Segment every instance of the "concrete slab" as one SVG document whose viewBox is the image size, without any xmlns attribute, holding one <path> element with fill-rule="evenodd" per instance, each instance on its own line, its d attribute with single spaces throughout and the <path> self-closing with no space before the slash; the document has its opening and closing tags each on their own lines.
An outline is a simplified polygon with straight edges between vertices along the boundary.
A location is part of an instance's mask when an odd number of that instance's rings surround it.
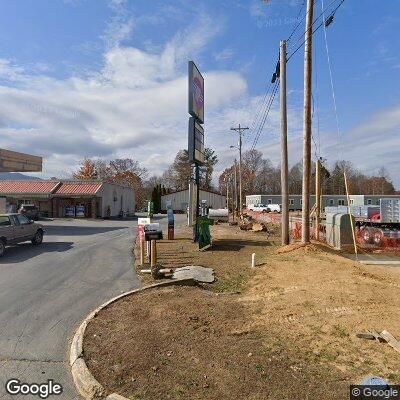
<svg viewBox="0 0 400 400">
<path fill-rule="evenodd" d="M 207 268 L 200 266 L 188 266 L 175 269 L 173 276 L 172 274 L 172 279 L 184 279 L 191 278 L 198 282 L 208 283 L 212 283 L 215 279 L 214 274 L 214 270 L 211 268 Z"/>
<path fill-rule="evenodd" d="M 345 252 L 344 256 L 354 261 L 358 261 L 362 264 L 367 265 L 400 266 L 400 257 L 396 255 L 380 254 L 359 254 L 357 258 L 355 254 L 346 254 Z"/>
</svg>

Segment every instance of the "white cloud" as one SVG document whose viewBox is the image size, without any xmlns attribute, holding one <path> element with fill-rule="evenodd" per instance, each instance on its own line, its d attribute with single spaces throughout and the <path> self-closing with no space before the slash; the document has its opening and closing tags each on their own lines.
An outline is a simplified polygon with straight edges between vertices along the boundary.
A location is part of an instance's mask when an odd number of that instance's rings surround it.
<svg viewBox="0 0 400 400">
<path fill-rule="evenodd" d="M 230 48 L 226 48 L 214 55 L 215 60 L 218 61 L 225 61 L 231 59 L 234 55 L 234 51 Z"/>
<path fill-rule="evenodd" d="M 153 173 L 160 173 L 173 159 L 178 150 L 187 146 L 187 60 L 200 54 L 212 38 L 220 32 L 221 28 L 213 26 L 211 19 L 206 17 L 203 25 L 178 33 L 157 53 L 117 44 L 104 52 L 104 67 L 99 71 L 93 71 L 85 76 L 57 79 L 47 76 L 44 67 L 38 74 L 7 60 L 0 60 L 0 100 L 3 106 L 0 111 L 0 132 L 3 147 L 45 156 L 44 171 L 47 176 L 64 175 L 75 168 L 82 157 L 131 157 L 137 159 Z M 228 71 L 203 71 L 206 82 L 207 113 L 211 114 L 216 110 L 221 110 L 247 93 L 246 82 L 239 73 Z"/>
</svg>

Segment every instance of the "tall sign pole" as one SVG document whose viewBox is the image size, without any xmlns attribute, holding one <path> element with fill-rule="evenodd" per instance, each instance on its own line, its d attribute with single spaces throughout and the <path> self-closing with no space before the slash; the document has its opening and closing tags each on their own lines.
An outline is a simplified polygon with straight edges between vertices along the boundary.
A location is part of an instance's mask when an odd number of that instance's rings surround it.
<svg viewBox="0 0 400 400">
<path fill-rule="evenodd" d="M 287 108 L 286 85 L 286 41 L 281 41 L 280 44 L 280 110 L 281 132 L 281 182 L 282 204 L 282 223 L 281 227 L 282 241 L 282 245 L 289 245 L 289 199 L 288 176 L 288 160 L 287 137 Z"/>
<path fill-rule="evenodd" d="M 193 61 L 189 61 L 188 65 L 189 93 L 188 111 L 191 116 L 189 119 L 188 148 L 189 162 L 195 165 L 196 194 L 195 195 L 196 201 L 195 205 L 196 209 L 195 213 L 196 219 L 194 227 L 194 240 L 197 241 L 199 209 L 200 175 L 200 166 L 204 164 L 204 130 L 202 124 L 204 124 L 204 79 L 197 67 Z"/>
<path fill-rule="evenodd" d="M 304 120 L 303 163 L 302 199 L 302 237 L 301 241 L 304 245 L 310 243 L 310 206 L 309 208 L 310 190 L 311 162 L 311 125 L 311 102 L 312 80 L 312 35 L 313 13 L 314 0 L 307 0 L 307 16 L 306 21 L 305 44 L 304 67 Z"/>
</svg>

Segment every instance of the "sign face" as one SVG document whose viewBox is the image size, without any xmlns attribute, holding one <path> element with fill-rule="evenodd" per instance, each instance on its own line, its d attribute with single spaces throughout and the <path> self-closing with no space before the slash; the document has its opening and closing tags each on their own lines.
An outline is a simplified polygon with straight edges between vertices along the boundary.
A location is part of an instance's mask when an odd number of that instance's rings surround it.
<svg viewBox="0 0 400 400">
<path fill-rule="evenodd" d="M 193 117 L 197 118 L 201 124 L 204 123 L 204 79 L 193 61 L 189 61 L 189 114 Z"/>
<path fill-rule="evenodd" d="M 199 164 L 204 164 L 205 159 L 204 156 L 204 130 L 202 126 L 198 123 L 194 117 L 190 117 L 189 120 L 189 132 L 188 139 L 189 137 L 188 148 L 189 162 Z"/>
<path fill-rule="evenodd" d="M 42 157 L 35 156 L 31 155 L 8 150 L 0 149 L 0 172 L 42 172 Z"/>
<path fill-rule="evenodd" d="M 85 207 L 83 206 L 76 206 L 76 217 L 79 218 L 84 218 L 85 216 Z"/>
<path fill-rule="evenodd" d="M 75 206 L 66 206 L 65 209 L 65 216 L 68 217 L 75 217 Z"/>
</svg>

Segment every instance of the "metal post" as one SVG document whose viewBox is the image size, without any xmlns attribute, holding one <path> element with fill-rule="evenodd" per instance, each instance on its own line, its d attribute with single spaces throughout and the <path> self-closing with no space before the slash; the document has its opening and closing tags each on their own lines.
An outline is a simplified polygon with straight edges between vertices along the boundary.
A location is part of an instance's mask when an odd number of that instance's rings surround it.
<svg viewBox="0 0 400 400">
<path fill-rule="evenodd" d="M 196 164 L 195 169 L 196 190 L 196 213 L 195 211 L 196 219 L 195 228 L 194 241 L 197 242 L 198 240 L 198 228 L 199 208 L 199 201 L 200 193 L 199 195 L 200 189 L 200 171 L 199 166 L 200 165 Z"/>
<path fill-rule="evenodd" d="M 154 268 L 157 264 L 157 251 L 156 240 L 151 240 L 151 260 L 150 264 L 151 268 Z"/>
<path fill-rule="evenodd" d="M 316 206 L 316 213 L 315 236 L 316 240 L 319 240 L 320 236 L 320 225 L 321 203 L 321 181 L 320 183 L 321 175 L 321 164 L 320 159 L 317 159 L 316 166 L 315 186 Z"/>
<path fill-rule="evenodd" d="M 287 109 L 286 86 L 286 41 L 280 41 L 280 102 L 281 124 L 281 182 L 282 204 L 282 224 L 281 228 L 282 238 L 282 245 L 289 245 L 289 198 L 288 175 L 288 160 L 287 137 Z"/>
<path fill-rule="evenodd" d="M 313 12 L 314 0 L 307 0 L 307 15 L 306 22 L 305 45 L 304 68 L 304 131 L 303 154 L 303 171 L 302 194 L 302 243 L 307 245 L 310 241 L 310 215 L 309 198 L 310 186 L 311 164 L 311 127 L 311 101 L 312 79 L 312 34 Z"/>
</svg>

